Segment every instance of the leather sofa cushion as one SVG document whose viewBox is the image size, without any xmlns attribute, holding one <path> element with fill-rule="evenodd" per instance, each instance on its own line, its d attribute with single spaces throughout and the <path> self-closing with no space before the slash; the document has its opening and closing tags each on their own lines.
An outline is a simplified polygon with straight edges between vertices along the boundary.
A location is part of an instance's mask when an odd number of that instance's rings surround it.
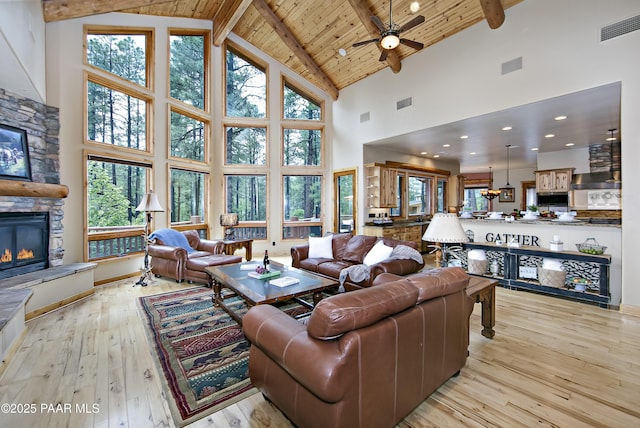
<svg viewBox="0 0 640 428">
<path fill-rule="evenodd" d="M 339 278 L 341 270 L 350 266 L 354 264 L 353 263 L 337 260 L 330 260 L 325 262 L 318 264 L 317 268 L 317 272 L 321 274 L 329 276 L 333 278 Z"/>
<path fill-rule="evenodd" d="M 381 287 L 376 287 L 339 294 L 320 301 L 311 314 L 307 328 L 307 333 L 312 337 L 322 340 L 328 340 L 350 331 L 371 325 L 380 320 L 409 308 L 415 306 L 418 296 L 418 290 L 413 284 L 397 281 Z"/>
<path fill-rule="evenodd" d="M 233 255 L 211 255 L 207 256 L 187 259 L 186 266 L 187 270 L 203 271 L 206 267 L 226 264 L 237 263 L 242 262 L 242 257 Z"/>
<path fill-rule="evenodd" d="M 444 296 L 458 292 L 467 287 L 469 280 L 469 276 L 461 267 L 448 267 L 444 268 L 439 268 L 406 276 L 400 281 L 405 281 L 410 283 L 417 288 L 419 292 L 417 304 L 436 297 Z"/>
<path fill-rule="evenodd" d="M 353 236 L 353 233 L 336 233 L 338 234 L 333 234 L 333 238 L 332 242 L 334 259 L 339 260 L 343 260 L 344 253 L 346 245 Z"/>
<path fill-rule="evenodd" d="M 376 242 L 378 238 L 374 236 L 356 235 L 351 238 L 345 247 L 342 260 L 361 264 L 365 256 Z"/>
</svg>

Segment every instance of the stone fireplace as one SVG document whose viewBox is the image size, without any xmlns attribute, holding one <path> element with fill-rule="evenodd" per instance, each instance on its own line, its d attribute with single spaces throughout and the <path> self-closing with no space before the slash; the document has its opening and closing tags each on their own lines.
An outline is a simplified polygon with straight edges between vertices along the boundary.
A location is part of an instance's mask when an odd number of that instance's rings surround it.
<svg viewBox="0 0 640 428">
<path fill-rule="evenodd" d="M 65 186 L 60 185 L 59 166 L 59 114 L 58 109 L 4 90 L 0 87 L 0 123 L 25 130 L 27 135 L 32 181 L 24 181 L 0 179 L 0 254 L 4 255 L 2 261 L 11 258 L 10 262 L 4 261 L 0 263 L 0 279 L 24 273 L 26 269 L 42 269 L 63 265 L 63 206 L 67 191 Z M 29 240 L 43 239 L 42 246 L 35 252 L 41 252 L 39 261 L 29 268 L 25 268 L 24 259 L 17 260 L 21 248 L 6 248 L 5 236 L 12 240 L 10 244 L 20 246 L 14 241 L 24 238 L 26 231 L 21 224 L 26 219 L 33 224 L 37 218 L 41 225 L 28 232 Z M 2 220 L 6 220 L 10 225 L 2 225 Z M 9 251 L 12 255 L 6 255 L 5 250 Z"/>
</svg>

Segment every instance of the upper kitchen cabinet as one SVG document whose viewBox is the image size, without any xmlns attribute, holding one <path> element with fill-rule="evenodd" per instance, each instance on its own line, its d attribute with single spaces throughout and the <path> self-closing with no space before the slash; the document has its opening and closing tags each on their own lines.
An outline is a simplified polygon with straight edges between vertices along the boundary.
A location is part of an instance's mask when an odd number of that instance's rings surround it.
<svg viewBox="0 0 640 428">
<path fill-rule="evenodd" d="M 365 167 L 365 189 L 367 201 L 368 208 L 393 208 L 397 207 L 397 170 L 377 164 L 367 164 Z"/>
<path fill-rule="evenodd" d="M 571 182 L 574 168 L 560 168 L 562 169 L 542 170 L 535 171 L 536 177 L 536 193 L 555 192 L 568 192 L 571 187 Z"/>
</svg>

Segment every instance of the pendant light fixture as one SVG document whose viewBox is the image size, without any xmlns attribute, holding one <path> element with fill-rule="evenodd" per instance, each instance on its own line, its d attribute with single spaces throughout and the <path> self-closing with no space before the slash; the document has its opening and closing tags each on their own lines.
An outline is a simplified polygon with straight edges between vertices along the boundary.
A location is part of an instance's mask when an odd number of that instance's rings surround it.
<svg viewBox="0 0 640 428">
<path fill-rule="evenodd" d="M 481 196 L 490 201 L 494 199 L 501 194 L 500 190 L 491 189 L 493 182 L 492 168 L 491 166 L 489 167 L 490 173 L 490 180 L 489 185 L 487 190 L 483 190 L 480 192 Z"/>
<path fill-rule="evenodd" d="M 510 153 L 509 153 L 511 145 L 505 145 L 507 153 L 507 168 L 506 173 L 507 181 L 506 186 L 499 189 L 501 194 L 501 201 L 507 202 L 513 198 L 514 188 L 510 185 L 509 180 L 510 158 Z"/>
</svg>

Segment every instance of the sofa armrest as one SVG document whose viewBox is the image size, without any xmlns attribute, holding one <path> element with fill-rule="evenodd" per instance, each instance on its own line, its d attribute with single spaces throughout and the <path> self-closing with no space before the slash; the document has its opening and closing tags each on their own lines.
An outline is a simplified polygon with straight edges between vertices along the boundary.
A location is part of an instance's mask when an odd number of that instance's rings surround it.
<svg viewBox="0 0 640 428">
<path fill-rule="evenodd" d="M 148 252 L 150 256 L 159 258 L 175 260 L 177 261 L 186 260 L 187 256 L 187 251 L 183 248 L 179 247 L 165 246 L 167 245 L 150 244 L 148 247 Z"/>
<path fill-rule="evenodd" d="M 224 254 L 224 243 L 221 241 L 215 241 L 211 240 L 201 239 L 199 242 L 198 247 L 194 249 L 200 251 L 204 251 L 209 252 L 213 254 Z"/>
<path fill-rule="evenodd" d="M 270 305 L 258 305 L 251 308 L 243 318 L 243 329 L 248 340 L 290 375 L 314 394 L 326 402 L 337 402 L 343 399 L 348 384 L 353 381 L 353 370 L 348 370 L 345 365 L 344 356 L 338 340 L 317 340 L 308 336 L 305 325 Z"/>
<path fill-rule="evenodd" d="M 291 247 L 292 267 L 300 267 L 300 261 L 308 258 L 309 250 L 309 244 L 300 244 L 302 245 L 293 246 Z"/>
<path fill-rule="evenodd" d="M 390 273 L 403 276 L 417 272 L 424 267 L 424 263 L 419 263 L 412 259 L 387 259 L 371 266 L 370 277 L 371 283 L 379 275 L 383 273 Z"/>
</svg>

